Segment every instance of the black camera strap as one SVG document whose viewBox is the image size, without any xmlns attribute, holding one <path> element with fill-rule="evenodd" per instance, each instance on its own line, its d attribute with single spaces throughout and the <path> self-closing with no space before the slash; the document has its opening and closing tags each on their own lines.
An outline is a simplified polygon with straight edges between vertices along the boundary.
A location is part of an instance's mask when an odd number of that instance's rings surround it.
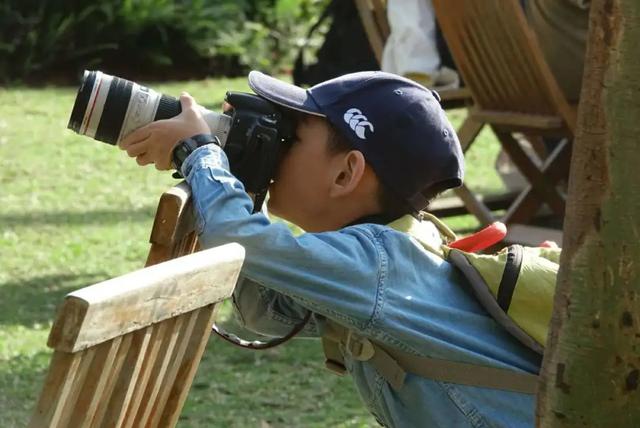
<svg viewBox="0 0 640 428">
<path fill-rule="evenodd" d="M 216 324 L 213 325 L 212 330 L 213 332 L 224 340 L 232 344 L 246 349 L 259 350 L 263 350 L 275 347 L 284 343 L 291 339 L 300 332 L 301 332 L 308 322 L 312 314 L 312 311 L 308 311 L 304 318 L 299 324 L 295 325 L 291 331 L 284 336 L 266 341 L 265 342 L 256 340 L 252 341 L 245 340 L 232 333 L 227 332 Z"/>
</svg>

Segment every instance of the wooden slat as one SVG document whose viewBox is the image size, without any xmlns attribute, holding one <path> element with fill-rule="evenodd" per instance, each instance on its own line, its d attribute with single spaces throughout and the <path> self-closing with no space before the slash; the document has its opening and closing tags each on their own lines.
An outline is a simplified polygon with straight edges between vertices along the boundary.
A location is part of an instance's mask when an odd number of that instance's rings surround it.
<svg viewBox="0 0 640 428">
<path fill-rule="evenodd" d="M 485 109 L 499 111 L 503 110 L 550 116 L 558 116 L 569 131 L 573 131 L 573 117 L 566 101 L 546 62 L 535 37 L 517 0 L 433 0 L 434 7 L 444 35 L 462 77 L 472 94 L 476 105 Z"/>
<path fill-rule="evenodd" d="M 211 333 L 211 328 L 219 305 L 211 305 L 199 311 L 198 316 L 194 330 L 194 334 L 190 337 L 183 361 L 179 368 L 173 388 L 166 403 L 160 426 L 165 427 L 174 427 L 177 421 L 185 401 L 189 390 Z"/>
<path fill-rule="evenodd" d="M 498 93 L 499 89 L 494 86 L 495 83 L 491 77 L 491 71 L 481 66 L 482 62 L 480 50 L 473 29 L 469 28 L 467 22 L 461 22 L 458 24 L 450 22 L 448 25 L 459 25 L 459 31 L 460 37 L 448 42 L 453 53 L 455 48 L 460 52 L 455 58 L 456 62 L 459 63 L 459 70 L 473 95 L 475 105 L 484 106 L 497 104 L 498 98 Z M 455 18 L 455 16 L 449 16 L 444 20 L 440 20 L 447 22 Z M 460 11 L 461 14 L 468 14 L 468 11 Z"/>
<path fill-rule="evenodd" d="M 195 231 L 184 236 L 181 241 L 179 245 L 173 255 L 173 257 L 179 257 L 190 254 L 196 251 L 197 240 L 197 236 Z"/>
<path fill-rule="evenodd" d="M 191 192 L 186 182 L 182 182 L 162 194 L 160 198 L 149 241 L 151 246 L 145 266 L 149 266 L 194 252 L 197 242 L 197 236 L 194 230 L 194 219 L 192 213 L 190 196 Z"/>
<path fill-rule="evenodd" d="M 145 266 L 150 266 L 169 260 L 173 258 L 174 250 L 173 245 L 152 244 L 146 260 Z"/>
<path fill-rule="evenodd" d="M 170 245 L 152 244 L 145 263 L 145 267 L 151 266 L 179 257 L 190 254 L 197 251 L 197 236 L 195 232 L 191 232 L 178 239 Z"/>
<path fill-rule="evenodd" d="M 466 24 L 470 31 L 470 41 L 474 42 L 473 48 L 469 48 L 474 52 L 477 52 L 477 57 L 478 61 L 476 70 L 483 70 L 489 83 L 493 89 L 495 99 L 494 103 L 507 107 L 513 107 L 513 101 L 511 96 L 518 93 L 518 86 L 513 76 L 505 67 L 505 63 L 507 59 L 500 47 L 504 40 L 498 40 L 498 38 L 494 33 L 495 29 L 486 21 L 491 18 L 487 12 L 485 5 L 476 1 L 467 3 L 467 16 L 472 17 L 466 20 Z"/>
<path fill-rule="evenodd" d="M 186 182 L 182 182 L 164 192 L 161 196 L 154 220 L 150 237 L 150 244 L 171 245 L 179 235 L 180 231 L 185 227 L 181 225 L 187 219 L 183 216 L 188 215 L 188 209 L 190 202 L 190 189 Z"/>
<path fill-rule="evenodd" d="M 140 374 L 145 355 L 151 338 L 151 333 L 150 329 L 144 329 L 128 334 L 132 335 L 132 342 L 122 368 L 109 403 L 109 411 L 106 415 L 103 425 L 107 427 L 121 427 L 124 423 L 125 416 L 136 385 L 140 379 Z"/>
<path fill-rule="evenodd" d="M 500 58 L 497 63 L 490 64 L 500 68 L 502 76 L 507 76 L 515 82 L 514 86 L 509 93 L 509 97 L 500 107 L 510 110 L 523 112 L 548 113 L 550 103 L 546 98 L 540 95 L 541 91 L 535 77 L 538 73 L 532 66 L 530 59 L 527 55 L 528 51 L 521 45 L 525 39 L 521 36 L 523 29 L 514 24 L 516 18 L 512 16 L 520 11 L 512 7 L 520 8 L 520 6 L 508 1 L 502 4 L 503 13 L 492 13 L 493 9 L 483 15 L 485 28 L 492 36 L 492 40 L 500 54 Z M 490 10 L 496 7 L 496 2 L 491 0 Z"/>
<path fill-rule="evenodd" d="M 184 321 L 185 315 L 180 316 L 164 322 L 170 324 L 166 333 L 162 340 L 162 345 L 152 371 L 151 376 L 144 395 L 144 401 L 142 402 L 135 421 L 134 426 L 147 426 L 154 406 L 156 405 L 156 401 L 175 348 L 180 330 Z"/>
<path fill-rule="evenodd" d="M 61 427 L 60 422 L 62 419 L 62 413 L 65 405 L 70 395 L 73 388 L 73 381 L 76 376 L 77 371 L 80 364 L 82 355 L 80 354 L 74 354 L 70 357 L 71 361 L 66 372 L 66 376 L 57 394 L 55 401 L 56 405 L 51 409 L 52 411 L 51 416 L 47 418 L 49 422 L 49 426 L 54 428 L 57 427 Z"/>
<path fill-rule="evenodd" d="M 564 123 L 561 117 L 518 113 L 518 112 L 484 110 L 478 109 L 474 109 L 469 114 L 477 121 L 505 127 L 516 128 L 526 130 L 532 130 L 536 129 L 545 130 L 553 130 L 562 129 Z"/>
<path fill-rule="evenodd" d="M 71 426 L 75 421 L 73 414 L 80 398 L 83 397 L 85 382 L 87 379 L 87 375 L 92 376 L 94 375 L 90 371 L 97 349 L 94 347 L 78 353 L 79 360 L 79 367 L 72 381 L 72 385 L 70 393 L 65 399 L 63 406 L 63 410 L 58 425 L 61 427 Z M 53 422 L 51 426 L 55 426 Z"/>
<path fill-rule="evenodd" d="M 518 21 L 519 10 L 510 9 L 509 13 L 490 16 L 494 20 L 488 24 L 498 28 L 503 27 L 510 36 L 501 41 L 500 46 L 507 56 L 508 60 L 504 61 L 503 67 L 518 79 L 516 105 L 512 105 L 512 109 L 523 112 L 529 112 L 553 114 L 554 110 L 552 102 L 545 91 L 548 87 L 541 75 L 538 67 L 533 58 L 534 54 L 530 52 L 528 41 L 523 32 L 527 27 L 527 23 Z M 510 8 L 514 7 L 514 3 L 507 3 L 505 7 Z M 521 23 L 526 27 L 520 27 Z M 520 4 L 515 6 L 519 8 Z"/>
<path fill-rule="evenodd" d="M 55 349 L 74 352 L 179 314 L 189 312 L 204 305 L 217 302 L 229 297 L 237 280 L 245 250 L 235 243 L 203 251 L 124 275 L 71 293 L 67 296 L 51 331 L 48 344 Z"/>
<path fill-rule="evenodd" d="M 80 426 L 89 426 L 105 390 L 111 368 L 116 358 L 117 352 L 123 339 L 120 337 L 95 347 L 95 354 L 91 362 L 90 373 L 83 386 L 83 390 L 74 406 L 73 413 L 71 419 Z"/>
<path fill-rule="evenodd" d="M 107 418 L 110 410 L 109 403 L 118 378 L 122 370 L 122 366 L 129 352 L 133 335 L 128 334 L 117 339 L 122 339 L 111 365 L 105 365 L 104 369 L 106 378 L 102 390 L 96 390 L 96 395 L 100 397 L 98 402 L 98 406 L 91 422 L 91 427 L 102 427 L 107 428 L 104 422 Z"/>
<path fill-rule="evenodd" d="M 523 112 L 541 112 L 536 109 L 540 108 L 540 100 L 537 94 L 539 92 L 533 80 L 528 79 L 528 76 L 536 72 L 527 65 L 526 52 L 516 49 L 509 49 L 514 44 L 519 44 L 521 40 L 519 36 L 523 31 L 519 28 L 513 28 L 512 22 L 501 19 L 506 16 L 511 16 L 513 3 L 508 1 L 503 3 L 500 13 L 492 13 L 496 5 L 495 0 L 490 0 L 489 10 L 481 10 L 476 9 L 476 13 L 483 13 L 480 24 L 490 39 L 489 43 L 497 53 L 497 57 L 487 67 L 497 67 L 500 73 L 500 79 L 509 81 L 511 85 L 507 95 L 498 105 L 502 108 L 509 110 Z M 543 110 L 547 112 L 547 107 Z"/>
<path fill-rule="evenodd" d="M 575 134 L 575 118 L 571 117 L 571 113 L 569 105 L 554 76 L 542 52 L 535 35 L 529 26 L 526 18 L 519 5 L 512 0 L 513 4 L 511 7 L 514 11 L 508 17 L 504 15 L 503 20 L 511 19 L 514 25 L 521 29 L 521 36 L 524 41 L 521 45 L 516 47 L 519 53 L 528 59 L 531 63 L 531 69 L 537 72 L 536 77 L 539 83 L 540 93 L 549 103 L 553 107 L 550 112 L 557 113 L 562 117 L 571 134 Z M 522 46 L 527 46 L 523 50 Z"/>
<path fill-rule="evenodd" d="M 173 388 L 179 368 L 183 363 L 187 347 L 191 338 L 195 334 L 194 330 L 200 309 L 184 315 L 186 318 L 178 337 L 178 342 L 175 347 L 175 350 L 171 358 L 170 364 L 160 386 L 158 397 L 152 411 L 150 422 L 150 426 L 159 426 L 161 417 L 170 393 Z M 200 331 L 198 337 L 203 336 Z"/>
<path fill-rule="evenodd" d="M 134 388 L 134 391 L 130 399 L 126 413 L 125 419 L 123 424 L 123 428 L 132 428 L 138 415 L 142 401 L 146 398 L 145 395 L 151 374 L 154 368 L 168 329 L 170 327 L 170 323 L 166 321 L 146 328 L 146 332 L 151 334 L 147 351 L 144 355 L 142 364 L 139 376 Z"/>
<path fill-rule="evenodd" d="M 35 428 L 46 427 L 56 427 L 60 419 L 63 406 L 72 386 L 72 382 L 81 360 L 81 355 L 62 352 L 54 352 L 46 379 L 37 405 L 29 425 L 29 427 Z"/>
</svg>

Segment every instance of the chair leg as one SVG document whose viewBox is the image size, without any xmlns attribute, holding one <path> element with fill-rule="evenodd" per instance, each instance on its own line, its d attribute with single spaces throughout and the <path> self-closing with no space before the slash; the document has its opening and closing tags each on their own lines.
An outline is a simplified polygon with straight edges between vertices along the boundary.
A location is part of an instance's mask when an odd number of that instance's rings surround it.
<svg viewBox="0 0 640 428">
<path fill-rule="evenodd" d="M 528 221 L 542 202 L 530 184 L 518 197 L 504 216 L 503 221 L 506 223 L 522 223 Z M 548 177 L 555 183 L 566 177 L 571 156 L 571 143 L 564 141 L 557 146 L 545 161 L 541 169 L 541 173 Z"/>
<path fill-rule="evenodd" d="M 487 225 L 493 223 L 495 220 L 492 213 L 488 207 L 470 191 L 466 185 L 462 185 L 461 187 L 454 189 L 455 194 L 461 199 L 466 209 L 478 219 L 482 225 Z"/>
<path fill-rule="evenodd" d="M 544 161 L 548 157 L 549 153 L 545 145 L 542 137 L 534 135 L 528 134 L 524 134 L 524 138 L 531 144 L 531 146 L 540 160 Z"/>
<path fill-rule="evenodd" d="M 468 212 L 474 215 L 483 225 L 487 225 L 493 222 L 494 218 L 489 208 L 478 198 L 474 194 L 466 185 L 462 185 L 461 187 L 454 189 L 455 194 L 460 198 Z M 479 121 L 468 114 L 461 126 L 458 128 L 457 133 L 463 153 L 467 151 L 484 126 L 484 122 Z"/>
<path fill-rule="evenodd" d="M 355 0 L 355 4 L 359 14 L 372 50 L 379 64 L 381 63 L 385 40 L 384 40 L 374 16 L 374 12 L 371 8 L 372 6 L 369 0 Z"/>
<path fill-rule="evenodd" d="M 537 166 L 533 162 L 526 153 L 509 132 L 502 131 L 498 129 L 493 129 L 503 149 L 509 156 L 513 162 L 527 179 L 531 185 L 533 191 L 537 193 L 540 200 L 548 205 L 557 215 L 564 215 L 564 198 L 559 194 L 551 177 L 546 177 Z M 536 213 L 528 213 L 532 215 Z"/>
<path fill-rule="evenodd" d="M 482 129 L 484 127 L 485 123 L 474 118 L 469 114 L 468 114 L 461 126 L 458 128 L 457 133 L 462 149 L 465 154 Z"/>
</svg>

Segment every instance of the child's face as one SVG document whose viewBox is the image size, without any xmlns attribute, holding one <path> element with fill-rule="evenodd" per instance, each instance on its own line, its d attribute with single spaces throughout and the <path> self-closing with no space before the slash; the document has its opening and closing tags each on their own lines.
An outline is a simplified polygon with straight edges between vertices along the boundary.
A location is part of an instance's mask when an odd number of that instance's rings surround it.
<svg viewBox="0 0 640 428">
<path fill-rule="evenodd" d="M 295 224 L 310 232 L 321 230 L 322 218 L 329 206 L 330 188 L 333 180 L 332 173 L 337 156 L 327 151 L 327 143 L 329 135 L 329 128 L 324 119 L 313 116 L 306 116 L 297 124 L 295 141 L 282 161 L 275 178 L 270 187 L 270 198 L 268 202 L 268 208 L 270 212 Z"/>
</svg>

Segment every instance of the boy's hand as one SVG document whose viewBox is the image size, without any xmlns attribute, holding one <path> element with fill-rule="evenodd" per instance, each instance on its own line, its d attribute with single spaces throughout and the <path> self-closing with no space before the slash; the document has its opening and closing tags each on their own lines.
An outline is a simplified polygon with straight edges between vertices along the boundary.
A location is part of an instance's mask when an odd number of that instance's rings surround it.
<svg viewBox="0 0 640 428">
<path fill-rule="evenodd" d="M 211 132 L 208 126 L 202 117 L 200 107 L 189 94 L 183 93 L 180 98 L 182 112 L 177 116 L 170 119 L 156 121 L 142 127 L 130 133 L 119 143 L 119 147 L 127 152 L 130 157 L 135 157 L 139 165 L 155 164 L 157 170 L 167 170 L 171 168 L 171 156 L 174 146 L 181 140 L 199 134 L 207 134 Z"/>
</svg>

